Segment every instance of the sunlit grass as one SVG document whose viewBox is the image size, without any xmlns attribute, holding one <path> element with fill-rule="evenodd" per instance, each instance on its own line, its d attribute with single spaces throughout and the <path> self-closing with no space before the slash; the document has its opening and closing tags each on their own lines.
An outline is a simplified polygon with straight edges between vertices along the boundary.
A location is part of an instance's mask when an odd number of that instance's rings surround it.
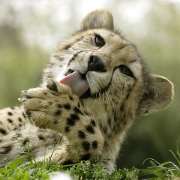
<svg viewBox="0 0 180 180">
<path fill-rule="evenodd" d="M 49 160 L 46 160 L 45 163 L 41 162 L 35 162 L 33 158 L 31 158 L 31 162 L 27 164 L 23 165 L 27 158 L 24 157 L 17 159 L 9 164 L 6 164 L 5 168 L 0 168 L 0 180 L 8 179 L 9 180 L 19 180 L 40 179 L 38 180 L 45 179 L 50 179 L 50 177 L 59 172 L 64 172 L 69 174 L 76 180 L 80 179 L 107 180 L 136 180 L 140 179 L 161 180 L 171 180 L 180 177 L 180 153 L 178 145 L 175 153 L 170 151 L 176 160 L 176 164 L 172 162 L 168 162 L 160 163 L 155 160 L 151 158 L 146 159 L 143 163 L 144 165 L 148 161 L 151 165 L 145 169 L 139 169 L 135 168 L 127 169 L 119 169 L 115 171 L 110 175 L 105 168 L 97 164 L 92 164 L 88 161 L 82 161 L 79 163 L 72 165 L 56 166 L 58 165 L 50 165 Z"/>
<path fill-rule="evenodd" d="M 41 180 L 42 179 L 46 179 L 48 180 L 52 176 L 58 172 L 64 172 L 70 174 L 75 180 L 82 179 L 89 179 L 100 180 L 98 179 L 107 180 L 119 180 L 123 179 L 132 180 L 130 179 L 137 180 L 138 178 L 138 174 L 139 170 L 135 168 L 130 169 L 118 170 L 114 171 L 112 174 L 108 174 L 108 173 L 105 168 L 104 168 L 97 164 L 92 164 L 88 161 L 83 161 L 77 164 L 71 165 L 58 166 L 54 165 L 49 165 L 48 161 L 47 160 L 44 164 L 41 162 L 29 162 L 31 163 L 24 165 L 20 165 L 25 162 L 25 158 L 20 158 L 10 163 L 12 164 L 7 164 L 5 168 L 0 169 L 0 180 L 8 179 L 9 180 L 20 180 L 37 179 Z"/>
<path fill-rule="evenodd" d="M 152 165 L 146 169 L 141 169 L 139 175 L 139 176 L 143 176 L 143 177 L 147 175 L 151 175 L 152 177 L 146 179 L 156 180 L 156 179 L 160 180 L 167 179 L 174 179 L 178 177 L 180 177 L 180 157 L 179 146 L 177 146 L 176 150 L 176 154 L 172 151 L 170 149 L 170 151 L 174 157 L 176 161 L 176 164 L 172 162 L 169 161 L 169 162 L 160 163 L 155 160 L 151 158 L 147 159 L 142 163 L 144 164 L 147 160 Z"/>
</svg>

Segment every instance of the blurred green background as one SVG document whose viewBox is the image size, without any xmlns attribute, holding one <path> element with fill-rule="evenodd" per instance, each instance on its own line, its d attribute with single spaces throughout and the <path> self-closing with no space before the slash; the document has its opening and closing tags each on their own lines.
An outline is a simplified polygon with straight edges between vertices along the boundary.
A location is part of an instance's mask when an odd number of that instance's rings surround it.
<svg viewBox="0 0 180 180">
<path fill-rule="evenodd" d="M 19 105 L 17 98 L 20 97 L 21 90 L 27 89 L 33 87 L 37 87 L 41 81 L 41 74 L 49 59 L 50 54 L 55 48 L 58 42 L 62 40 L 73 32 L 78 26 L 83 17 L 89 12 L 96 9 L 107 9 L 113 13 L 116 27 L 120 29 L 127 39 L 133 42 L 137 45 L 140 52 L 146 60 L 154 73 L 167 77 L 174 83 L 175 89 L 175 95 L 173 103 L 167 109 L 148 116 L 143 116 L 137 117 L 132 128 L 129 130 L 128 135 L 122 148 L 117 163 L 118 167 L 123 168 L 130 168 L 134 166 L 138 168 L 143 168 L 142 162 L 147 158 L 153 158 L 162 163 L 166 161 L 174 160 L 169 150 L 175 151 L 177 142 L 180 138 L 180 96 L 179 92 L 180 86 L 180 0 L 174 0 L 110 0 L 112 1 L 104 0 L 68 0 L 50 1 L 46 0 L 28 1 L 19 0 L 11 1 L 0 0 L 0 108 L 10 106 Z"/>
</svg>

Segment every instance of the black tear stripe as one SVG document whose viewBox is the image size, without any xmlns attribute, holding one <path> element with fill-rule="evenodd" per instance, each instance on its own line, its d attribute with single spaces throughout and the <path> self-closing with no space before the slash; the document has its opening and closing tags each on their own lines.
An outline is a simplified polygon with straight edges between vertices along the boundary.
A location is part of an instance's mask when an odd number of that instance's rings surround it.
<svg viewBox="0 0 180 180">
<path fill-rule="evenodd" d="M 78 54 L 79 54 L 84 51 L 80 51 L 78 52 L 72 56 L 73 57 L 69 60 L 68 64 L 69 66 L 71 62 L 74 61 Z"/>
<path fill-rule="evenodd" d="M 107 86 L 99 91 L 98 93 L 92 94 L 90 93 L 90 89 L 83 95 L 79 98 L 81 99 L 85 99 L 90 97 L 91 98 L 96 99 L 101 95 L 108 91 L 109 88 L 112 82 L 112 80 L 114 73 L 117 68 L 119 68 L 119 66 L 116 66 L 113 71 L 111 78 Z M 135 76 L 134 78 L 133 76 L 134 80 L 136 80 Z"/>
<path fill-rule="evenodd" d="M 99 92 L 94 94 L 90 94 L 90 89 L 83 95 L 79 98 L 84 99 L 91 97 L 90 98 L 96 99 L 97 98 L 108 90 L 112 82 L 113 75 L 116 69 L 120 67 L 118 66 L 114 68 L 111 78 L 107 86 L 99 91 Z"/>
</svg>

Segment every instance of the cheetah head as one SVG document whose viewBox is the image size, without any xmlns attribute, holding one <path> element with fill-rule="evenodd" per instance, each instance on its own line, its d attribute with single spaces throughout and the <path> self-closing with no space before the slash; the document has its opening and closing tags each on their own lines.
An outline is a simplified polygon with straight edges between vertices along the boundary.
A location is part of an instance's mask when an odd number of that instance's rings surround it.
<svg viewBox="0 0 180 180">
<path fill-rule="evenodd" d="M 64 83 L 72 87 L 73 92 L 78 95 L 83 102 L 93 111 L 96 117 L 106 115 L 106 121 L 113 118 L 115 123 L 118 119 L 125 124 L 139 114 L 145 114 L 163 109 L 171 103 L 173 95 L 173 86 L 171 82 L 164 77 L 156 75 L 150 73 L 144 61 L 139 54 L 135 46 L 123 37 L 120 32 L 116 31 L 114 27 L 113 18 L 112 14 L 103 10 L 97 10 L 88 14 L 81 23 L 78 30 L 74 34 L 74 35 L 59 43 L 58 47 L 52 55 L 50 62 L 44 72 L 43 81 L 42 85 L 46 85 L 48 78 Z"/>
</svg>

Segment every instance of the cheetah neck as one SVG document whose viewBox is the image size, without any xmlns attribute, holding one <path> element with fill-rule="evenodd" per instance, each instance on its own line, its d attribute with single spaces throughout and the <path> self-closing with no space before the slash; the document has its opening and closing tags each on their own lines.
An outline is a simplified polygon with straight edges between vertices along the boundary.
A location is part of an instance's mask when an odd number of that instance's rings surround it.
<svg viewBox="0 0 180 180">
<path fill-rule="evenodd" d="M 119 110 L 121 106 L 120 104 L 115 105 L 115 104 L 111 102 L 111 104 L 106 103 L 102 103 L 102 98 L 104 97 L 101 97 L 94 100 L 93 100 L 90 98 L 88 98 L 83 101 L 91 112 L 92 115 L 96 122 L 99 126 L 101 130 L 104 137 L 108 139 L 113 136 L 113 137 L 118 136 L 124 132 L 131 126 L 133 121 L 135 117 L 135 113 L 131 112 L 131 116 L 127 115 L 123 112 L 119 111 Z M 103 101 L 105 102 L 106 100 L 104 99 Z"/>
</svg>

